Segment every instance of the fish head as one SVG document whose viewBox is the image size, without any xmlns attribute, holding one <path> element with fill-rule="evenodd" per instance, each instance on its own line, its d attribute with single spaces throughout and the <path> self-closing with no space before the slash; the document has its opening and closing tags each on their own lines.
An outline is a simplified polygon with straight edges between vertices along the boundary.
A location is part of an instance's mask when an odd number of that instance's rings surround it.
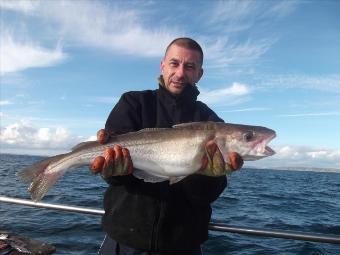
<svg viewBox="0 0 340 255">
<path fill-rule="evenodd" d="M 216 143 L 225 158 L 226 163 L 227 161 L 227 156 L 229 152 L 237 152 L 243 159 L 248 161 L 255 160 L 274 155 L 275 151 L 270 148 L 267 144 L 276 137 L 275 131 L 265 127 L 235 124 L 219 123 L 216 129 Z"/>
</svg>

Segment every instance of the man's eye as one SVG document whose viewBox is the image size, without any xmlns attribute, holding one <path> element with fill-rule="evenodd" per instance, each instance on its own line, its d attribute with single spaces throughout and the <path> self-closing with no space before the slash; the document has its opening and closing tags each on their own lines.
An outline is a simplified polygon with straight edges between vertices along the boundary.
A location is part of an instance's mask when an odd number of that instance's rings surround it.
<svg viewBox="0 0 340 255">
<path fill-rule="evenodd" d="M 195 65 L 191 64 L 187 64 L 186 66 L 185 64 L 186 69 L 191 69 L 189 70 L 195 69 Z"/>
<path fill-rule="evenodd" d="M 173 67 L 177 66 L 178 64 L 175 62 L 170 62 L 169 65 Z"/>
</svg>

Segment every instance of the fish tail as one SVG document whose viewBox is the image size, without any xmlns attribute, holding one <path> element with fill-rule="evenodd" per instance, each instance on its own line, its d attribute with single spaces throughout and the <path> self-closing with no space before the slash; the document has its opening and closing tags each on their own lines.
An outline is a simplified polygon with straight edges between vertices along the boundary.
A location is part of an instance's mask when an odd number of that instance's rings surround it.
<svg viewBox="0 0 340 255">
<path fill-rule="evenodd" d="M 41 200 L 48 191 L 64 173 L 66 171 L 45 171 L 48 166 L 53 162 L 55 162 L 65 157 L 66 153 L 61 155 L 55 156 L 34 164 L 28 167 L 17 173 L 17 175 L 22 181 L 31 182 L 30 186 L 29 186 L 28 190 L 31 194 L 32 200 L 36 201 Z"/>
<path fill-rule="evenodd" d="M 28 189 L 31 195 L 32 200 L 37 201 L 41 200 L 48 191 L 57 181 L 64 173 L 64 171 L 60 171 L 56 173 L 48 173 L 46 174 L 42 172 L 33 180 Z"/>
</svg>

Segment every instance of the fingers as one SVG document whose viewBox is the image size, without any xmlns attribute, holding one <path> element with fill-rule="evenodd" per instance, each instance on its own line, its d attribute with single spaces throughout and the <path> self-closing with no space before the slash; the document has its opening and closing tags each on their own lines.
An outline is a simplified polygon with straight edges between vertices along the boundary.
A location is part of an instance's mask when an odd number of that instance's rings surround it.
<svg viewBox="0 0 340 255">
<path fill-rule="evenodd" d="M 201 162 L 202 165 L 200 173 L 205 175 L 212 176 L 218 176 L 223 175 L 225 165 L 223 157 L 218 147 L 214 142 L 215 141 L 210 141 L 206 143 L 205 150 L 205 154 L 204 154 Z"/>
<path fill-rule="evenodd" d="M 208 141 L 206 144 L 206 152 L 208 155 L 209 156 L 212 158 L 218 148 L 215 142 L 213 141 Z"/>
<path fill-rule="evenodd" d="M 104 150 L 104 156 L 99 156 L 94 159 L 91 163 L 89 167 L 91 171 L 95 174 L 102 172 L 103 168 L 105 168 L 108 160 Z M 110 137 L 109 132 L 108 132 L 104 129 L 100 129 L 97 133 L 97 141 L 101 144 L 106 144 Z"/>
<path fill-rule="evenodd" d="M 109 132 L 104 129 L 100 129 L 97 133 L 97 140 L 100 144 L 104 144 L 107 143 L 110 137 L 110 136 Z"/>
<path fill-rule="evenodd" d="M 209 160 L 206 154 L 204 154 L 201 162 L 201 169 L 202 171 L 208 168 L 209 164 Z"/>
<path fill-rule="evenodd" d="M 113 168 L 114 156 L 114 151 L 111 149 L 113 148 L 107 147 L 109 148 L 105 148 L 104 151 L 103 156 L 99 156 L 94 159 L 90 165 L 90 170 L 95 174 L 99 173 L 99 172 L 103 175 L 109 175 L 113 173 L 107 173 L 108 170 Z"/>
<path fill-rule="evenodd" d="M 241 156 L 236 152 L 232 152 L 228 153 L 227 158 L 225 159 L 217 145 L 212 140 L 206 143 L 205 149 L 205 153 L 202 159 L 201 164 L 202 166 L 200 172 L 198 173 L 210 176 L 220 176 L 225 174 L 229 174 L 233 171 L 240 169 L 243 165 L 243 160 Z"/>
<path fill-rule="evenodd" d="M 122 150 L 123 163 L 123 167 L 125 171 L 126 172 L 128 173 L 126 174 L 131 174 L 133 171 L 133 165 L 131 157 L 128 149 L 124 148 Z"/>
<path fill-rule="evenodd" d="M 218 149 L 217 149 L 214 154 L 213 157 L 213 170 L 215 175 L 218 176 L 222 175 L 224 174 L 225 164 L 223 156 L 220 150 Z"/>
<path fill-rule="evenodd" d="M 213 154 L 216 149 L 216 146 L 214 142 L 213 141 L 209 141 L 205 146 L 205 152 L 203 156 L 201 161 L 201 165 L 200 174 L 207 175 L 211 175 L 212 171 L 212 165 L 213 167 L 212 158 Z"/>
<path fill-rule="evenodd" d="M 115 173 L 113 174 L 116 176 L 120 175 L 124 175 L 131 174 L 133 170 L 133 166 L 131 157 L 128 149 L 127 148 L 123 148 L 118 145 L 115 145 L 114 148 L 115 155 L 114 162 Z"/>
<path fill-rule="evenodd" d="M 128 149 L 127 149 L 115 144 L 113 148 L 109 147 L 105 148 L 104 151 L 103 156 L 96 157 L 90 165 L 90 169 L 94 174 L 100 173 L 103 178 L 106 179 L 113 176 L 119 176 L 131 174 L 133 171 L 133 166 L 131 157 Z"/>
<path fill-rule="evenodd" d="M 89 167 L 91 171 L 95 174 L 96 174 L 102 171 L 104 165 L 105 159 L 105 158 L 101 156 L 97 156 L 99 157 L 96 157 L 90 165 L 90 167 Z"/>
<path fill-rule="evenodd" d="M 105 160 L 101 173 L 101 175 L 105 180 L 113 175 L 114 167 L 114 158 L 115 154 L 113 149 L 110 147 L 108 147 L 104 149 L 104 155 L 103 153 Z"/>
<path fill-rule="evenodd" d="M 233 171 L 239 170 L 242 167 L 244 162 L 241 156 L 236 152 L 230 152 L 229 154 L 228 152 L 229 165 Z"/>
<path fill-rule="evenodd" d="M 201 170 L 206 172 L 211 171 L 212 167 L 212 158 L 215 152 L 217 147 L 214 141 L 208 141 L 205 146 L 205 152 L 202 158 L 201 169 Z"/>
<path fill-rule="evenodd" d="M 108 147 L 104 149 L 104 155 L 103 153 L 105 160 L 105 167 L 107 167 L 113 164 L 114 159 L 115 155 L 115 154 L 114 150 L 110 147 Z"/>
</svg>

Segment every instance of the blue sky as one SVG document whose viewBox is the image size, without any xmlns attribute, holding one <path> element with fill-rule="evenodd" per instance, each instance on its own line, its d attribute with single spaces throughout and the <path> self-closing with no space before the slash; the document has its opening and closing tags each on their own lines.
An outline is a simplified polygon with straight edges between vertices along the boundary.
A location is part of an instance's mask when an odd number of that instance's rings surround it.
<svg viewBox="0 0 340 255">
<path fill-rule="evenodd" d="M 278 152 L 275 156 L 250 164 L 262 167 L 298 166 L 340 168 L 340 1 L 122 1 L 1 1 L 0 112 L 1 121 L 0 146 L 1 153 L 21 153 L 39 155 L 50 155 L 68 150 L 78 142 L 93 138 L 97 130 L 103 127 L 110 111 L 123 92 L 131 90 L 157 89 L 156 79 L 159 74 L 159 66 L 165 48 L 172 39 L 183 36 L 192 37 L 202 45 L 205 54 L 204 75 L 198 85 L 201 92 L 200 99 L 213 109 L 227 122 L 266 126 L 277 131 L 277 138 L 270 144 Z"/>
</svg>

